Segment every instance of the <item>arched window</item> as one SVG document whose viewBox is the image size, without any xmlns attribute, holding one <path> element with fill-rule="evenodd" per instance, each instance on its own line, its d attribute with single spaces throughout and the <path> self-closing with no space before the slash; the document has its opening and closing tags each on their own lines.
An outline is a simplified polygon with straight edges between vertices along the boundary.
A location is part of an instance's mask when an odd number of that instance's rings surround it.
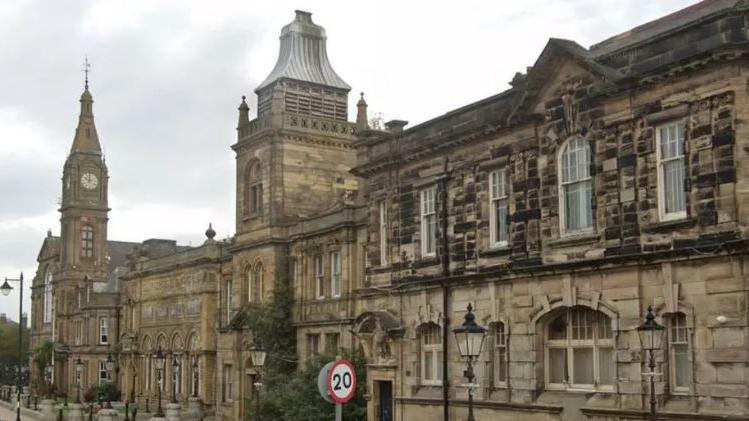
<svg viewBox="0 0 749 421">
<path fill-rule="evenodd" d="M 423 384 L 442 385 L 443 374 L 442 371 L 442 335 L 440 326 L 434 323 L 427 323 L 420 328 L 420 344 L 421 350 L 420 354 L 421 360 L 421 378 Z"/>
<path fill-rule="evenodd" d="M 81 253 L 82 257 L 87 258 L 92 258 L 94 255 L 94 228 L 88 225 L 84 225 L 81 230 L 81 239 L 82 249 Z"/>
<path fill-rule="evenodd" d="M 551 319 L 546 326 L 545 345 L 545 378 L 548 389 L 565 389 L 570 388 L 591 389 L 612 387 L 615 373 L 611 319 L 603 313 L 584 307 L 577 306 L 562 310 Z"/>
<path fill-rule="evenodd" d="M 669 314 L 666 318 L 666 323 L 668 327 L 669 363 L 669 370 L 671 390 L 675 393 L 688 393 L 691 382 L 691 367 L 689 347 L 689 338 L 685 314 L 680 312 Z"/>
<path fill-rule="evenodd" d="M 258 263 L 254 268 L 255 269 L 248 270 L 248 279 L 249 283 L 248 288 L 248 298 L 250 302 L 258 303 L 262 301 L 263 283 L 263 268 L 262 264 Z"/>
<path fill-rule="evenodd" d="M 262 214 L 262 199 L 263 193 L 261 165 L 259 161 L 251 161 L 247 166 L 245 172 L 244 210 L 246 215 Z"/>
<path fill-rule="evenodd" d="M 44 291 L 43 314 L 43 323 L 50 323 L 52 320 L 52 310 L 53 294 L 52 279 L 52 275 L 51 270 L 47 269 L 44 280 Z"/>
<path fill-rule="evenodd" d="M 590 147 L 587 141 L 577 136 L 567 141 L 561 150 L 560 157 L 560 216 L 562 233 L 568 233 L 592 229 L 593 225 L 592 198 L 592 179 L 590 173 Z"/>
<path fill-rule="evenodd" d="M 490 334 L 492 335 L 493 343 L 493 368 L 495 385 L 500 386 L 506 385 L 508 377 L 508 333 L 506 330 L 505 324 L 501 322 L 495 322 L 490 327 Z"/>
</svg>

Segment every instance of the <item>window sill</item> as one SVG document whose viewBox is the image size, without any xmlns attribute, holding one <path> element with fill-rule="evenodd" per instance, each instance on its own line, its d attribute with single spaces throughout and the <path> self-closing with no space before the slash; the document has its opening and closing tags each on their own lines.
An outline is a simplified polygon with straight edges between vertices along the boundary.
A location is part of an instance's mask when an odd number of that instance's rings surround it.
<svg viewBox="0 0 749 421">
<path fill-rule="evenodd" d="M 548 245 L 553 248 L 558 248 L 589 244 L 595 243 L 600 240 L 600 235 L 595 232 L 584 232 L 582 233 L 572 233 L 563 235 L 561 238 L 549 241 Z"/>
<path fill-rule="evenodd" d="M 512 254 L 512 248 L 508 245 L 498 247 L 493 247 L 488 249 L 484 251 L 479 252 L 479 257 L 491 257 L 506 256 Z"/>
<path fill-rule="evenodd" d="M 647 233 L 661 233 L 684 228 L 689 228 L 694 227 L 696 223 L 696 219 L 685 217 L 686 218 L 669 220 L 648 224 L 641 227 L 642 232 Z"/>
<path fill-rule="evenodd" d="M 414 262 L 413 268 L 420 268 L 430 266 L 437 264 L 439 264 L 440 260 L 435 256 L 426 256 Z"/>
<path fill-rule="evenodd" d="M 242 220 L 246 222 L 247 221 L 258 219 L 259 219 L 264 215 L 261 213 L 253 213 L 249 214 L 243 215 Z"/>
</svg>

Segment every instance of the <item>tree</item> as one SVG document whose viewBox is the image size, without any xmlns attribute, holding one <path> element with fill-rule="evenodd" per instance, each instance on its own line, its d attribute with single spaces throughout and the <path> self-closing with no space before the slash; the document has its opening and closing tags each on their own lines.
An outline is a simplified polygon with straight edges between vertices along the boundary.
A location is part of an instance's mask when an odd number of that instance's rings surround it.
<svg viewBox="0 0 749 421">
<path fill-rule="evenodd" d="M 0 319 L 0 384 L 15 384 L 17 380 L 18 354 L 18 324 L 6 319 Z M 28 360 L 29 338 L 29 330 L 25 325 L 22 331 L 22 345 L 21 360 L 25 366 Z"/>
<path fill-rule="evenodd" d="M 34 377 L 34 382 L 38 393 L 46 397 L 52 397 L 54 394 L 53 386 L 48 380 L 45 374 L 46 374 L 47 367 L 51 366 L 54 350 L 54 343 L 49 340 L 45 341 L 33 351 Z"/>
<path fill-rule="evenodd" d="M 335 359 L 333 355 L 316 356 L 299 367 L 296 358 L 296 339 L 292 312 L 294 305 L 293 293 L 290 283 L 283 279 L 276 283 L 270 302 L 266 305 L 253 304 L 245 308 L 243 321 L 246 327 L 253 331 L 255 337 L 267 351 L 267 356 L 263 371 L 262 387 L 259 414 L 254 404 L 248 402 L 249 413 L 245 415 L 252 420 L 282 420 L 317 421 L 334 419 L 334 405 L 323 400 L 317 389 L 317 376 L 321 367 L 326 363 Z M 365 362 L 362 353 L 347 353 L 343 358 L 349 358 L 355 366 L 357 377 L 357 389 L 355 398 L 344 406 L 344 420 L 366 420 L 366 403 L 364 396 L 366 389 L 366 375 Z"/>
</svg>

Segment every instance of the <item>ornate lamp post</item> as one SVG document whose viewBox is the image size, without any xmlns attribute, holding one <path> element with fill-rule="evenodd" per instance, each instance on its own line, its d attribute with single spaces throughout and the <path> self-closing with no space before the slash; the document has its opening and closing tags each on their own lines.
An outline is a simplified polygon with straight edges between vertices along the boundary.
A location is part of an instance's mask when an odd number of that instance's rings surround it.
<svg viewBox="0 0 749 421">
<path fill-rule="evenodd" d="M 21 273 L 19 279 L 10 279 L 6 277 L 4 283 L 0 287 L 0 291 L 3 296 L 8 296 L 13 288 L 11 286 L 9 282 L 19 282 L 19 309 L 18 332 L 18 360 L 17 383 L 17 398 L 16 421 L 21 421 L 21 391 L 23 387 L 21 367 L 23 366 L 22 357 L 22 344 L 23 340 L 22 336 L 23 318 L 23 273 Z"/>
<path fill-rule="evenodd" d="M 108 356 L 106 362 L 105 361 L 107 371 L 110 377 L 110 379 L 115 368 L 115 362 L 112 356 L 112 354 L 108 354 Z M 111 393 L 107 393 L 106 409 L 112 409 L 111 402 Z"/>
<path fill-rule="evenodd" d="M 159 347 L 157 351 L 153 356 L 157 372 L 157 381 L 158 401 L 158 405 L 155 417 L 163 418 L 164 414 L 161 405 L 161 398 L 162 376 L 162 372 L 164 368 L 165 356 L 160 347 Z"/>
<path fill-rule="evenodd" d="M 473 397 L 474 381 L 475 375 L 473 371 L 473 363 L 480 355 L 486 335 L 486 329 L 475 322 L 475 316 L 472 312 L 473 308 L 469 302 L 463 324 L 453 330 L 461 356 L 467 360 L 467 368 L 464 374 L 468 381 L 468 407 L 469 409 L 467 421 L 475 421 L 473 410 Z"/>
<path fill-rule="evenodd" d="M 76 396 L 76 403 L 79 404 L 81 403 L 80 398 L 80 394 L 81 380 L 83 368 L 83 363 L 79 356 L 75 361 L 76 379 L 76 387 L 77 391 Z"/>
<path fill-rule="evenodd" d="M 176 394 L 176 384 L 179 379 L 179 375 L 178 371 L 180 367 L 180 363 L 179 363 L 177 354 L 173 352 L 172 357 L 172 394 L 171 403 L 177 403 Z"/>
<path fill-rule="evenodd" d="M 638 334 L 642 349 L 649 352 L 649 371 L 647 374 L 649 378 L 650 388 L 650 408 L 648 420 L 657 420 L 656 409 L 655 382 L 654 379 L 656 375 L 655 370 L 656 366 L 654 352 L 662 348 L 663 338 L 665 332 L 665 328 L 656 322 L 652 306 L 649 306 L 645 321 L 637 329 Z"/>
<path fill-rule="evenodd" d="M 267 353 L 259 341 L 255 341 L 255 342 L 249 349 L 252 361 L 253 366 L 258 374 L 258 379 L 253 385 L 255 386 L 257 395 L 256 399 L 257 419 L 260 419 L 260 393 L 262 386 L 260 375 L 267 355 Z"/>
</svg>

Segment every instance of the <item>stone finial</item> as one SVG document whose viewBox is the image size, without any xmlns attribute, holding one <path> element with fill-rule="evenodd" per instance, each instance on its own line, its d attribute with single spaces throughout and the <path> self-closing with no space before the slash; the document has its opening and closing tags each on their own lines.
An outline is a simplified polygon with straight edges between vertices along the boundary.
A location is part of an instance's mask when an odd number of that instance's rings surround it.
<svg viewBox="0 0 749 421">
<path fill-rule="evenodd" d="M 51 229 L 48 229 L 47 233 L 47 237 L 52 237 L 52 234 Z"/>
<path fill-rule="evenodd" d="M 246 96 L 242 95 L 242 100 L 238 109 L 239 111 L 238 128 L 242 127 L 245 125 L 249 124 L 249 107 L 246 101 Z"/>
<path fill-rule="evenodd" d="M 215 231 L 212 227 L 212 223 L 209 223 L 209 227 L 208 228 L 205 232 L 206 238 L 207 236 L 208 241 L 213 241 L 214 237 L 216 236 L 216 232 Z"/>
<path fill-rule="evenodd" d="M 368 122 L 367 111 L 367 104 L 364 98 L 364 94 L 365 93 L 361 92 L 359 101 L 357 103 L 357 115 L 356 124 L 357 130 L 361 131 L 365 130 L 369 128 Z"/>
<path fill-rule="evenodd" d="M 408 124 L 408 121 L 402 120 L 391 120 L 385 123 L 385 125 L 386 129 L 392 133 L 398 133 L 402 132 L 404 127 Z"/>
</svg>

